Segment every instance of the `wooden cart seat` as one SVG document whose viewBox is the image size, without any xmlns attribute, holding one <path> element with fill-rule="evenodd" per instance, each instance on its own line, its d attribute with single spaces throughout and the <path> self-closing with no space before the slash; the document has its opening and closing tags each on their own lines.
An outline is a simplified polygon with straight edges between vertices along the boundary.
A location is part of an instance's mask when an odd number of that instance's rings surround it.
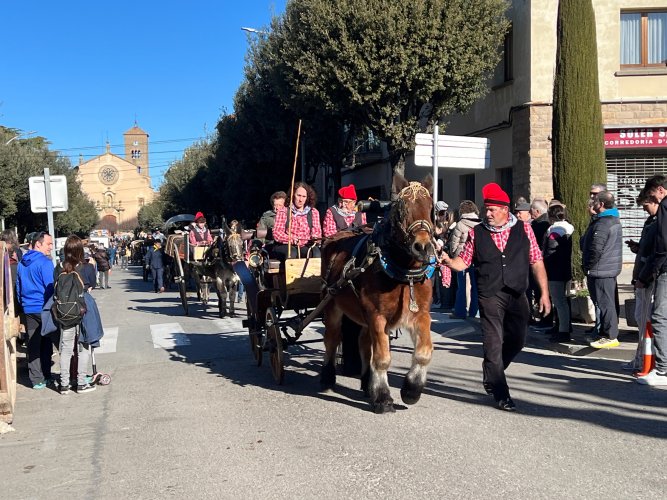
<svg viewBox="0 0 667 500">
<path fill-rule="evenodd" d="M 185 248 L 184 239 L 182 234 L 170 234 L 167 238 L 165 252 L 169 257 L 176 258 L 183 260 L 185 259 Z M 178 250 L 178 255 L 175 255 L 174 246 L 174 242 Z"/>
<path fill-rule="evenodd" d="M 210 244 L 206 246 L 200 246 L 192 247 L 193 249 L 193 256 L 194 260 L 200 261 L 204 259 L 204 255 L 206 251 L 210 248 Z"/>
</svg>

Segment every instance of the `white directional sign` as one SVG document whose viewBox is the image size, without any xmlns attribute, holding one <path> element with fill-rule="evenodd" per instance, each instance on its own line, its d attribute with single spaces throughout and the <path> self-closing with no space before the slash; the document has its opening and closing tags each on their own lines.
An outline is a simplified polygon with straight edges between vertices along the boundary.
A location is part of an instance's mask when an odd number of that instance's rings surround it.
<svg viewBox="0 0 667 500">
<path fill-rule="evenodd" d="M 439 135 L 437 141 L 437 167 L 444 168 L 481 169 L 490 168 L 490 142 L 488 138 L 484 138 L 461 136 Z M 434 167 L 434 134 L 416 134 L 415 165 Z"/>
<path fill-rule="evenodd" d="M 60 212 L 68 210 L 68 200 L 66 176 L 62 175 L 56 175 L 48 177 L 48 183 L 50 187 L 50 196 L 51 208 L 53 212 Z M 48 205 L 47 202 L 47 189 L 45 177 L 29 177 L 29 190 L 31 206 L 32 213 L 46 213 Z"/>
</svg>

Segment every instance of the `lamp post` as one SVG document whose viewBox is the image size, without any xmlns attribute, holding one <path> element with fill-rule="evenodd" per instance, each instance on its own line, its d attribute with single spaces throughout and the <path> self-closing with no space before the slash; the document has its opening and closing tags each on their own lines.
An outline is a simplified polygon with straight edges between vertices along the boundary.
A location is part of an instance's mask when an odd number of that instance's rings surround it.
<svg viewBox="0 0 667 500">
<path fill-rule="evenodd" d="M 28 136 L 32 135 L 36 133 L 36 131 L 30 131 L 28 132 L 22 132 L 9 139 L 9 140 L 5 142 L 5 146 L 9 145 L 11 142 L 24 136 Z"/>
</svg>

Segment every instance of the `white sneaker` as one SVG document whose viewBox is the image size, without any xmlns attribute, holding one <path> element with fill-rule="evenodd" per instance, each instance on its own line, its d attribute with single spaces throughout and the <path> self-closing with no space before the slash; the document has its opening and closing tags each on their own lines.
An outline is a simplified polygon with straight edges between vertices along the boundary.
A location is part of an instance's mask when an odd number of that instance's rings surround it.
<svg viewBox="0 0 667 500">
<path fill-rule="evenodd" d="M 667 373 L 659 373 L 655 369 L 650 371 L 647 375 L 643 376 L 637 378 L 637 383 L 644 385 L 655 386 L 667 386 Z"/>
</svg>

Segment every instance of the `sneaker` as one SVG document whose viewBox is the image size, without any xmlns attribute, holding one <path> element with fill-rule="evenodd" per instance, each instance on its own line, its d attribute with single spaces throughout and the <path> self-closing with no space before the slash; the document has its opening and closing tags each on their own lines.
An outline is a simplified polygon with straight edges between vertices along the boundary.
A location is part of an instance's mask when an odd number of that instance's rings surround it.
<svg viewBox="0 0 667 500">
<path fill-rule="evenodd" d="M 45 382 L 41 382 L 33 385 L 33 389 L 38 390 L 40 390 L 46 388 L 46 384 Z"/>
<path fill-rule="evenodd" d="M 85 381 L 87 385 L 88 384 L 92 385 L 93 383 L 93 378 L 95 377 L 86 375 L 85 377 Z"/>
<path fill-rule="evenodd" d="M 77 386 L 77 393 L 85 393 L 94 391 L 96 388 L 95 386 L 88 383 L 85 383 L 87 384 Z"/>
<path fill-rule="evenodd" d="M 497 403 L 499 409 L 505 411 L 512 412 L 516 411 L 516 406 L 511 397 L 506 398 L 499 401 Z"/>
<path fill-rule="evenodd" d="M 667 373 L 660 373 L 654 369 L 650 371 L 647 375 L 643 376 L 637 378 L 637 383 L 644 385 L 655 386 L 667 386 Z"/>
<path fill-rule="evenodd" d="M 619 346 L 620 344 L 617 339 L 610 339 L 605 337 L 601 337 L 596 341 L 591 342 L 589 345 L 594 348 L 598 349 L 605 348 L 614 348 Z"/>
<path fill-rule="evenodd" d="M 65 385 L 67 386 L 61 386 L 59 391 L 61 395 L 64 395 L 69 394 L 71 389 L 69 385 Z"/>
</svg>

